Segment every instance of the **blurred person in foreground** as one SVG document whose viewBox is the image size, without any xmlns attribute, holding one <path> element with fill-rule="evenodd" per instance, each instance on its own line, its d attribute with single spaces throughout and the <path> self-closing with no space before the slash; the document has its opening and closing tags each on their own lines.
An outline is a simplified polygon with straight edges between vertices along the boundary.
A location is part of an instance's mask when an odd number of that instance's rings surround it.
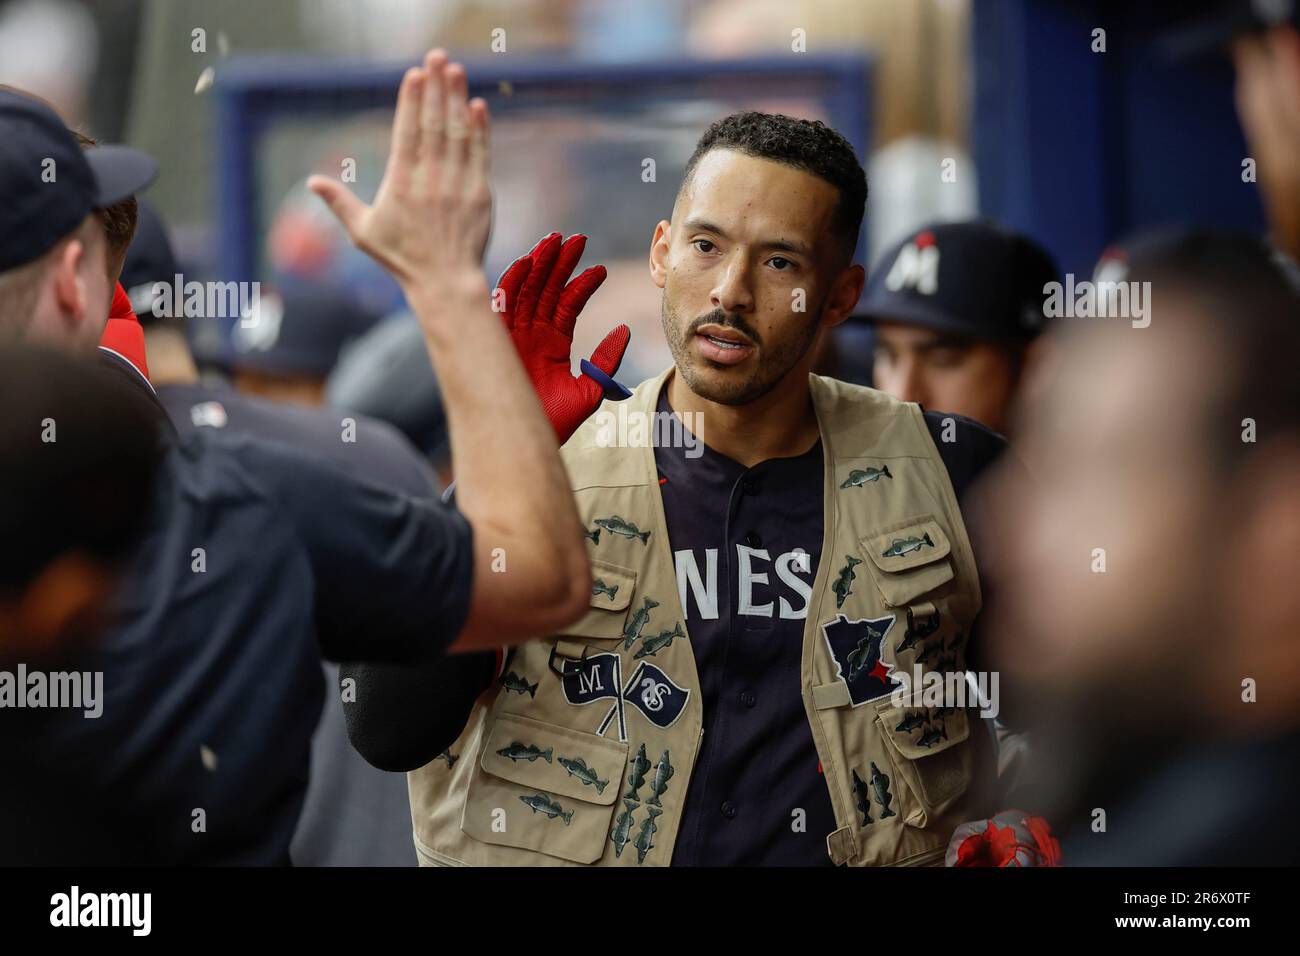
<svg viewBox="0 0 1300 956">
<path fill-rule="evenodd" d="M 1057 268 L 1049 254 L 1032 239 L 988 221 L 927 224 L 890 248 L 878 261 L 854 315 L 875 327 L 873 385 L 903 401 L 971 418 L 999 433 L 1009 433 L 1013 411 L 1043 343 L 1045 285 L 1060 280 Z"/>
<path fill-rule="evenodd" d="M 45 347 L 7 343 L 0 346 L 0 459 L 5 463 L 0 472 L 0 665 L 56 663 L 92 642 L 103 626 L 114 586 L 145 528 L 145 513 L 163 446 L 155 440 L 151 423 L 125 393 L 120 380 L 91 361 Z"/>
<path fill-rule="evenodd" d="M 993 494 L 994 562 L 1001 585 L 990 603 L 992 654 L 1003 667 L 1005 695 L 1021 703 L 1020 717 L 1033 727 L 1040 808 L 1060 834 L 1065 865 L 1173 865 L 1300 863 L 1300 832 L 1294 806 L 1300 795 L 1300 381 L 1300 298 L 1263 243 L 1254 239 L 1192 233 L 1149 237 L 1126 245 L 1110 272 L 1127 262 L 1126 282 L 1150 282 L 1151 325 L 1138 329 L 1122 318 L 1066 322 L 1061 330 L 1062 367 L 1042 400 L 1029 407 L 1021 440 L 1036 468 L 1033 482 L 1003 474 Z"/>
<path fill-rule="evenodd" d="M 103 683 L 68 670 L 111 624 L 112 597 L 146 529 L 151 495 L 163 452 L 151 424 L 121 378 L 92 359 L 43 346 L 0 343 L 0 539 L 0 776 L 0 860 L 35 862 L 55 858 L 46 821 L 61 821 L 76 833 L 81 859 L 113 859 L 113 836 L 100 827 L 75 825 L 86 815 L 87 795 L 58 776 L 32 769 L 21 748 L 7 746 L 15 707 L 52 703 L 63 687 L 62 703 L 88 722 L 98 719 L 105 701 Z M 31 697 L 31 674 L 40 674 L 46 684 L 40 698 Z"/>
<path fill-rule="evenodd" d="M 73 826 L 54 809 L 23 818 L 34 837 L 26 849 L 0 845 L 5 862 L 284 863 L 306 785 L 309 745 L 322 695 L 319 657 L 415 660 L 435 651 L 484 649 L 571 621 L 581 609 L 588 571 L 563 473 L 534 397 L 492 309 L 480 265 L 490 223 L 486 105 L 466 100 L 464 71 L 435 52 L 403 78 L 385 181 L 372 207 L 349 197 L 350 235 L 396 277 L 420 320 L 447 399 L 454 455 L 467 484 L 456 512 L 361 480 L 316 455 L 242 436 L 189 435 L 171 443 L 148 507 L 147 530 L 114 596 L 111 623 L 77 663 L 82 671 L 104 674 L 103 710 L 93 721 L 54 707 L 0 713 L 0 735 L 16 781 L 96 795 Z M 8 338 L 36 338 L 89 354 L 103 330 L 111 299 L 103 230 L 92 211 L 130 194 L 99 175 L 119 154 L 104 146 L 85 153 L 53 113 L 31 98 L 0 93 L 0 186 L 8 202 L 0 202 L 0 331 Z M 147 380 L 138 372 L 119 375 L 162 439 L 175 438 Z M 524 489 L 498 467 L 508 456 L 531 476 Z M 486 573 L 498 548 L 510 553 L 510 574 Z M 54 182 L 40 178 L 52 156 L 60 173 Z"/>
</svg>

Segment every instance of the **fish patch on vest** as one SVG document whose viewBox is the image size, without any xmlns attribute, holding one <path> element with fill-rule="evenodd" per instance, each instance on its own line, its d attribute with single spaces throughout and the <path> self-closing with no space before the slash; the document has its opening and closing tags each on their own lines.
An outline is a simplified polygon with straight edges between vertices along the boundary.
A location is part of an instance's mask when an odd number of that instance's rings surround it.
<svg viewBox="0 0 1300 956">
<path fill-rule="evenodd" d="M 821 630 L 839 670 L 838 676 L 846 683 L 854 707 L 888 696 L 902 685 L 890 676 L 893 667 L 882 660 L 882 648 L 884 639 L 895 623 L 896 615 L 864 620 L 850 620 L 840 613 L 835 619 L 822 625 Z"/>
</svg>

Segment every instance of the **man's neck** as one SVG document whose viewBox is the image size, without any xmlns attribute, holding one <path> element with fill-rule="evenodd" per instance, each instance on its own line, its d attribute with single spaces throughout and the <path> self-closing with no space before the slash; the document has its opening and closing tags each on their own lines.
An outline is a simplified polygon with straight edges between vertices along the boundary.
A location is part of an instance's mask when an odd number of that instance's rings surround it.
<svg viewBox="0 0 1300 956">
<path fill-rule="evenodd" d="M 733 460 L 748 468 L 768 459 L 793 457 L 808 451 L 819 439 L 819 428 L 808 385 L 807 369 L 802 366 L 792 370 L 768 393 L 748 404 L 736 406 L 720 404 L 698 396 L 674 369 L 666 384 L 669 404 L 678 416 L 689 413 L 704 426 L 698 437 L 712 450 Z"/>
<path fill-rule="evenodd" d="M 199 379 L 198 371 L 187 343 L 181 333 L 166 329 L 146 330 L 145 345 L 151 380 L 155 386 L 198 383 Z"/>
</svg>

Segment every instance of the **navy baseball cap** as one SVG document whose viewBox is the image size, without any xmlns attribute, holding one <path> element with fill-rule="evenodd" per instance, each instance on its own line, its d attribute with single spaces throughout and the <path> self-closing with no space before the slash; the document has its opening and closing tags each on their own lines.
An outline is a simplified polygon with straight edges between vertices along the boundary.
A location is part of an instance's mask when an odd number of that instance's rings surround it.
<svg viewBox="0 0 1300 956">
<path fill-rule="evenodd" d="M 325 379 L 338 362 L 344 347 L 374 326 L 382 316 L 364 306 L 347 290 L 334 286 L 314 285 L 295 280 L 283 282 L 277 290 L 261 289 L 257 321 L 247 325 L 238 321 L 232 332 L 232 366 L 237 369 L 285 375 L 296 375 Z"/>
<path fill-rule="evenodd" d="M 162 283 L 172 286 L 180 269 L 164 223 L 154 206 L 145 200 L 140 200 L 137 230 L 125 257 L 120 282 L 131 301 L 132 307 L 142 325 L 149 326 L 156 321 L 153 311 L 155 284 Z"/>
<path fill-rule="evenodd" d="M 157 162 L 147 154 L 124 146 L 101 146 L 85 151 L 54 111 L 36 98 L 0 88 L 0 272 L 6 272 L 36 260 L 77 228 L 93 210 L 109 206 L 130 196 L 149 185 L 157 173 Z"/>
<path fill-rule="evenodd" d="M 1060 279 L 1055 262 L 1042 246 L 1021 234 L 986 220 L 926 225 L 886 251 L 872 273 L 853 317 L 869 322 L 892 321 L 983 340 L 1002 341 L 1035 337 L 1044 328 L 1044 285 Z"/>
</svg>

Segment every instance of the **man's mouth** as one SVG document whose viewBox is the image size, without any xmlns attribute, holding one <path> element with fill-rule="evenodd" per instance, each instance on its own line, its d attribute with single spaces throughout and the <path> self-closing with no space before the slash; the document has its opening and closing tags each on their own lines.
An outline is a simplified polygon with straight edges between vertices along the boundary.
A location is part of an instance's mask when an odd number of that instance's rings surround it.
<svg viewBox="0 0 1300 956">
<path fill-rule="evenodd" d="M 700 327 L 696 332 L 700 346 L 700 351 L 705 358 L 720 364 L 738 364 L 750 355 L 754 347 L 750 339 L 734 329 L 711 324 Z"/>
</svg>

